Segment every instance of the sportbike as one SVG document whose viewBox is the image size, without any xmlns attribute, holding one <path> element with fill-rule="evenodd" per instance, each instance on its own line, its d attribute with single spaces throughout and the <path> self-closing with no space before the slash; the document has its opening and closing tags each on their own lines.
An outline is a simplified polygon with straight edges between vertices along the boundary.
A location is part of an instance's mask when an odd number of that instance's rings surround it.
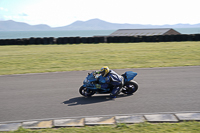
<svg viewBox="0 0 200 133">
<path fill-rule="evenodd" d="M 79 92 L 82 95 L 86 97 L 90 97 L 95 94 L 109 94 L 112 92 L 113 86 L 109 84 L 107 88 L 96 88 L 96 84 L 105 84 L 106 82 L 105 77 L 104 77 L 101 75 L 95 73 L 95 71 L 93 72 L 88 74 L 84 81 L 83 80 L 83 85 L 80 87 Z M 118 94 L 122 92 L 122 93 L 130 95 L 131 94 L 135 93 L 138 89 L 138 83 L 132 79 L 138 74 L 137 73 L 132 71 L 128 71 L 123 74 L 122 75 L 123 79 L 122 83 L 122 87 Z"/>
</svg>

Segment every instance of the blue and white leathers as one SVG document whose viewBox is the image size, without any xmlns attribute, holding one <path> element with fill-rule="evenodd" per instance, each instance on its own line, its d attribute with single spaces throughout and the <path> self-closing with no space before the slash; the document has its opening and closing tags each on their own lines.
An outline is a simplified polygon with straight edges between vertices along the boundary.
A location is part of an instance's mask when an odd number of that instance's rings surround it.
<svg viewBox="0 0 200 133">
<path fill-rule="evenodd" d="M 113 89 L 112 88 L 111 95 L 109 96 L 114 97 L 118 94 L 118 93 L 122 87 L 123 79 L 123 77 L 122 76 L 117 74 L 115 71 L 111 70 L 109 72 L 105 77 L 105 81 L 106 83 L 111 85 Z"/>
</svg>

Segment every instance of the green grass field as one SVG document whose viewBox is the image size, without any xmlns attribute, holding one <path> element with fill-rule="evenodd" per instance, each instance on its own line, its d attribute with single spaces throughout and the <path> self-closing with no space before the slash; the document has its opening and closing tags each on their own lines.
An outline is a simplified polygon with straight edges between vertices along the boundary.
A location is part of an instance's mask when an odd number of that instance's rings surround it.
<svg viewBox="0 0 200 133">
<path fill-rule="evenodd" d="M 18 46 L 0 46 L 0 75 L 18 74 L 29 73 L 53 72 L 58 71 L 65 71 L 88 70 L 97 70 L 106 65 L 112 69 L 127 68 L 135 68 L 158 67 L 187 66 L 191 66 L 200 65 L 200 42 L 161 42 L 159 43 L 127 43 L 123 44 L 119 43 L 113 44 L 90 44 L 68 45 L 40 45 Z"/>
<path fill-rule="evenodd" d="M 145 122 L 146 123 L 133 124 L 129 125 L 125 124 L 114 125 L 110 126 L 93 126 L 81 127 L 77 128 L 73 127 L 48 129 L 43 129 L 33 130 L 20 128 L 19 130 L 10 132 L 11 133 L 199 133 L 200 131 L 200 122 L 190 122 L 172 123 L 155 123 L 153 124 Z"/>
<path fill-rule="evenodd" d="M 31 73 L 51 72 L 62 71 L 89 70 L 97 70 L 106 65 L 112 69 L 127 68 L 136 68 L 159 67 L 186 66 L 193 66 L 200 65 L 200 42 L 161 42 L 159 43 L 133 43 L 119 44 L 121 43 L 113 44 L 90 44 L 68 45 L 40 45 L 18 46 L 0 46 L 0 75 Z M 161 124 L 153 124 L 145 122 L 145 123 L 136 124 L 130 125 L 123 124 L 110 126 L 93 126 L 78 128 L 68 128 L 50 129 L 30 130 L 21 128 L 18 130 L 11 133 L 40 133 L 38 132 L 47 133 L 66 133 L 64 132 L 77 133 L 75 132 L 82 133 L 86 132 L 89 133 L 120 133 L 124 132 L 129 133 L 151 133 L 149 132 L 158 133 L 164 132 L 177 133 L 200 133 L 200 122 L 184 122 L 171 124 L 167 123 Z"/>
</svg>

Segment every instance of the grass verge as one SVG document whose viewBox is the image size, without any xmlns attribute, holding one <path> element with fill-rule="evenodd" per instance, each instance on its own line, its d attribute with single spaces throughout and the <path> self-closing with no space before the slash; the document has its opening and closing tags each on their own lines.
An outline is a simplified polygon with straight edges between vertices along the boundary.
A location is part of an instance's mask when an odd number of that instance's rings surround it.
<svg viewBox="0 0 200 133">
<path fill-rule="evenodd" d="M 89 70 L 96 70 L 100 68 L 105 65 L 109 66 L 111 69 L 130 68 L 160 67 L 185 66 L 191 66 L 200 65 L 200 42 L 162 42 L 158 43 L 129 43 L 121 44 L 123 43 L 107 44 L 91 44 L 69 45 L 39 45 L 17 46 L 0 46 L 0 75 L 16 74 L 31 73 L 52 72 L 59 71 L 66 71 Z"/>
<path fill-rule="evenodd" d="M 121 124 L 109 126 L 89 126 L 77 128 L 75 127 L 65 128 L 41 129 L 35 130 L 25 129 L 21 128 L 16 131 L 8 132 L 11 133 L 199 133 L 200 129 L 200 122 L 192 121 L 194 122 L 190 122 L 172 123 L 158 123 L 154 124 L 146 122 L 142 123 L 129 125 L 127 124 Z"/>
</svg>

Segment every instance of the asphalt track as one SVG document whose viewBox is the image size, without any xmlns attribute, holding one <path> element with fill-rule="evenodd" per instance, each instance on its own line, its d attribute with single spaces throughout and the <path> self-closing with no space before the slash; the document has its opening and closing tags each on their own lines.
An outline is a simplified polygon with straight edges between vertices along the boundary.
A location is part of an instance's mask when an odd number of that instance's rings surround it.
<svg viewBox="0 0 200 133">
<path fill-rule="evenodd" d="M 139 85 L 139 89 L 135 94 L 130 96 L 122 95 L 113 100 L 109 98 L 109 95 L 95 95 L 90 98 L 84 98 L 79 94 L 78 90 L 87 74 L 87 73 L 92 71 L 60 72 L 53 73 L 33 74 L 11 75 L 0 76 L 0 122 L 36 119 L 71 117 L 88 116 L 101 115 L 124 114 L 151 113 L 158 112 L 169 112 L 192 111 L 200 111 L 200 66 L 189 66 L 187 67 L 179 67 L 157 68 L 120 69 L 114 71 L 121 74 L 127 71 L 133 71 L 138 73 L 135 79 Z"/>
</svg>

